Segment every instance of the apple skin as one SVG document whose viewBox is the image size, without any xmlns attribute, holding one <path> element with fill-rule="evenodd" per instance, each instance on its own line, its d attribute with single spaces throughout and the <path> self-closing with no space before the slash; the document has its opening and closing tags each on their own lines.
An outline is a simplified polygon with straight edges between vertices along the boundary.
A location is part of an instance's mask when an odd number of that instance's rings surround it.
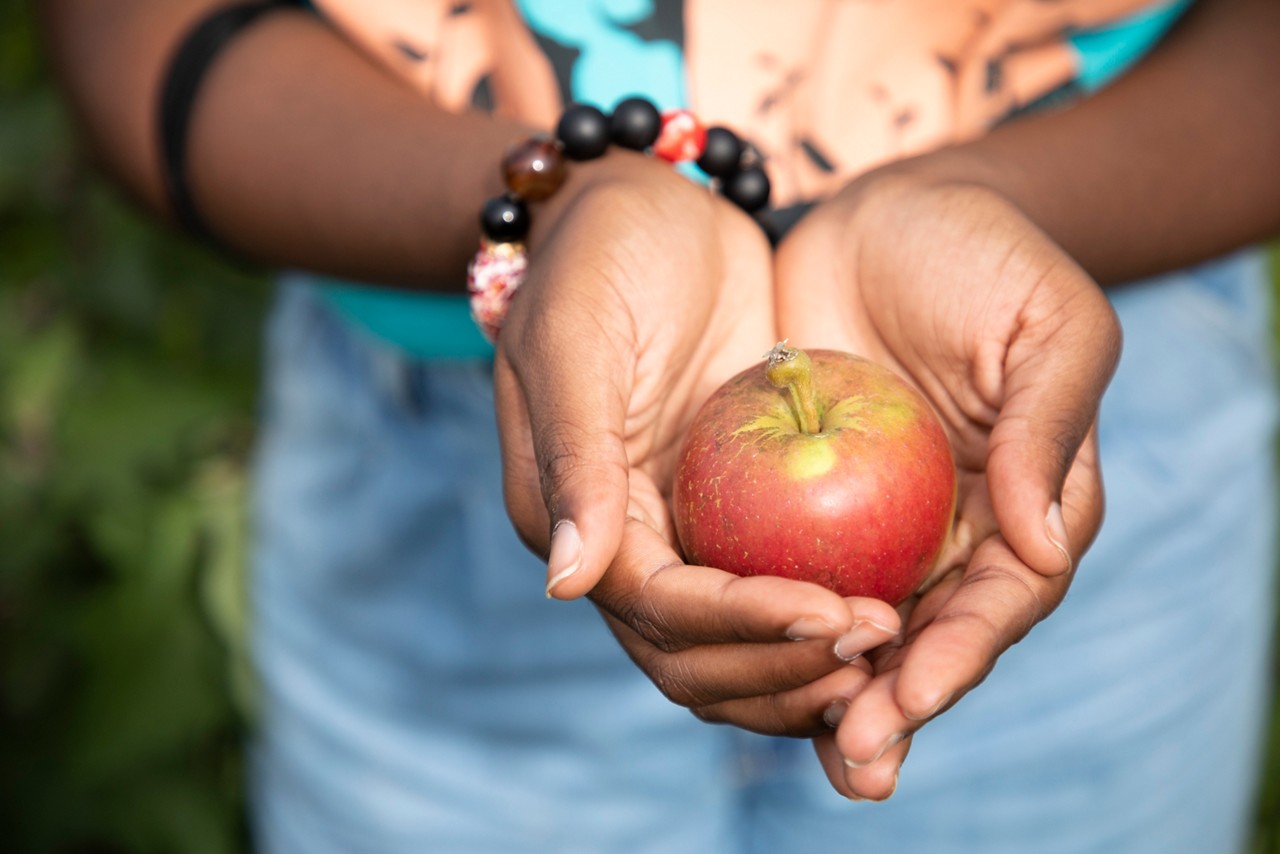
<svg viewBox="0 0 1280 854">
<path fill-rule="evenodd" d="M 787 389 L 775 387 L 767 378 L 764 363 L 747 369 L 716 390 L 694 418 L 679 459 L 673 497 L 674 525 L 688 562 L 722 569 L 742 576 L 771 575 L 817 583 L 844 596 L 869 596 L 897 605 L 917 590 L 934 564 L 950 532 L 956 500 L 956 472 L 946 434 L 927 401 L 893 372 L 866 359 L 835 351 L 810 350 L 814 394 L 823 432 L 802 433 Z"/>
</svg>

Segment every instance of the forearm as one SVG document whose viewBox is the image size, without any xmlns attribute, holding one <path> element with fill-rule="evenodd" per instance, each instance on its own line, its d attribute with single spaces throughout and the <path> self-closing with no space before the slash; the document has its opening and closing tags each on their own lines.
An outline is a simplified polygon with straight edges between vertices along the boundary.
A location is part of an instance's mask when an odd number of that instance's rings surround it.
<svg viewBox="0 0 1280 854">
<path fill-rule="evenodd" d="M 234 39 L 212 65 L 198 96 L 189 131 L 188 180 L 198 210 L 214 234 L 229 247 L 270 264 L 305 268 L 358 279 L 420 286 L 440 282 L 456 287 L 480 234 L 476 218 L 484 200 L 503 191 L 498 166 L 504 149 L 529 131 L 511 122 L 476 114 L 448 114 L 374 64 L 313 16 L 289 9 L 264 16 Z M 92 141 L 110 170 L 136 195 L 159 212 L 168 209 L 157 150 L 156 96 L 173 49 L 192 25 L 216 3 L 205 0 L 100 3 L 96 0 L 50 0 L 42 10 L 55 61 Z M 584 170 L 572 170 L 567 197 Z"/>
<path fill-rule="evenodd" d="M 901 168 L 952 179 L 977 181 L 1007 196 L 1103 284 L 1119 283 L 1186 266 L 1280 232 L 1280 50 L 1280 5 L 1272 0 L 1202 0 L 1168 39 L 1130 73 L 1109 88 L 1070 108 L 1011 122 L 978 141 L 904 163 Z"/>
</svg>

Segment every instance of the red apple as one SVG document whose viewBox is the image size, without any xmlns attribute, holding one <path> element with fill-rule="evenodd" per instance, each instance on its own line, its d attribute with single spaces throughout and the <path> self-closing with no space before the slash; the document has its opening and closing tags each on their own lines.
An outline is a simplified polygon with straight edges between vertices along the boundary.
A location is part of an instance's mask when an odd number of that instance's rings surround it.
<svg viewBox="0 0 1280 854">
<path fill-rule="evenodd" d="M 846 352 L 788 349 L 783 342 L 767 355 L 767 363 L 747 369 L 718 389 L 697 413 L 681 453 L 673 497 L 675 527 L 688 561 L 744 575 L 773 575 L 818 583 L 844 596 L 870 596 L 896 605 L 917 589 L 934 564 L 950 530 L 956 498 L 956 473 L 948 441 L 939 421 L 922 396 L 890 370 Z"/>
</svg>

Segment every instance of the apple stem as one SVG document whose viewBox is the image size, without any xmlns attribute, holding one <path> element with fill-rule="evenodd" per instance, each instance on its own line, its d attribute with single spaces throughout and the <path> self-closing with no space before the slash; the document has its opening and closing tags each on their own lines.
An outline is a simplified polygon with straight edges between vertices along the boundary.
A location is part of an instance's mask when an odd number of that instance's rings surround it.
<svg viewBox="0 0 1280 854">
<path fill-rule="evenodd" d="M 799 348 L 789 348 L 785 339 L 764 355 L 767 360 L 766 373 L 768 379 L 775 387 L 788 389 L 801 433 L 809 434 L 821 433 L 821 420 L 818 409 L 812 375 L 812 363 L 809 355 Z"/>
</svg>

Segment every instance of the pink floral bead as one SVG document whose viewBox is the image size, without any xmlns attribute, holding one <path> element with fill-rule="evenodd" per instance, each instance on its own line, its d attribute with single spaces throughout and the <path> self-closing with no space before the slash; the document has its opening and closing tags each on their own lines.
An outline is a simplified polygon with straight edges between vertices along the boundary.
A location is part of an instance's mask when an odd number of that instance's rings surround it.
<svg viewBox="0 0 1280 854">
<path fill-rule="evenodd" d="M 513 296 L 525 277 L 528 261 L 526 249 L 522 243 L 498 242 L 482 239 L 480 248 L 468 267 L 467 283 L 472 317 L 491 344 L 496 340 Z"/>
</svg>

